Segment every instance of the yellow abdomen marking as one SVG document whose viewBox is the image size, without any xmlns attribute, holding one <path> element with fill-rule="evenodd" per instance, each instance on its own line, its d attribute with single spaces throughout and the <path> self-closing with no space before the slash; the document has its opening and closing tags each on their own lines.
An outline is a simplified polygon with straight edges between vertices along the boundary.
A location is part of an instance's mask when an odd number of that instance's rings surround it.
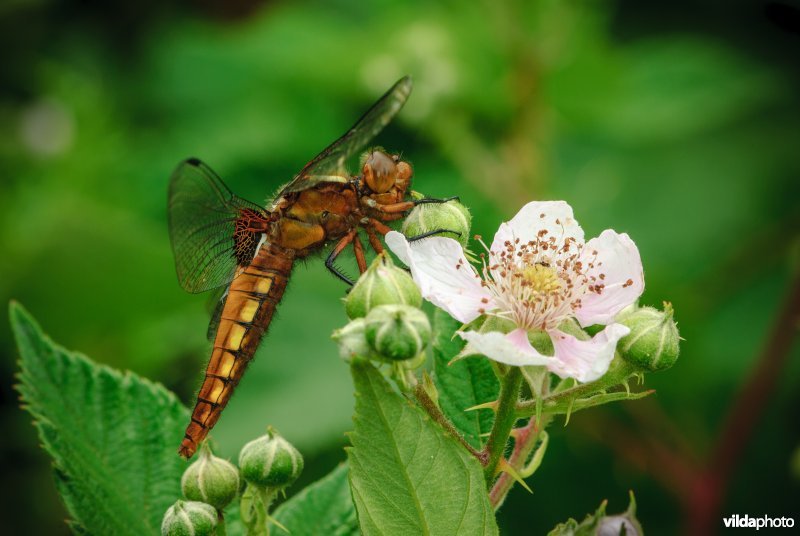
<svg viewBox="0 0 800 536">
<path fill-rule="evenodd" d="M 214 402 L 218 401 L 223 391 L 225 386 L 222 381 L 218 379 L 214 379 L 214 384 L 208 395 L 208 399 Z"/>
<path fill-rule="evenodd" d="M 242 340 L 246 332 L 246 328 L 240 324 L 232 323 L 227 335 L 225 344 L 225 348 L 232 350 L 238 350 L 241 346 Z"/>
<path fill-rule="evenodd" d="M 259 278 L 254 288 L 254 292 L 261 294 L 268 294 L 272 286 L 272 282 L 273 282 L 271 278 Z"/>
<path fill-rule="evenodd" d="M 232 353 L 220 348 L 215 348 L 210 361 L 208 369 L 208 372 L 217 376 L 227 378 L 231 378 L 231 372 L 234 366 L 236 359 Z"/>
<path fill-rule="evenodd" d="M 252 322 L 258 310 L 259 306 L 259 302 L 254 300 L 247 300 L 243 302 L 243 303 L 238 315 L 238 320 L 242 322 L 248 323 Z"/>
</svg>

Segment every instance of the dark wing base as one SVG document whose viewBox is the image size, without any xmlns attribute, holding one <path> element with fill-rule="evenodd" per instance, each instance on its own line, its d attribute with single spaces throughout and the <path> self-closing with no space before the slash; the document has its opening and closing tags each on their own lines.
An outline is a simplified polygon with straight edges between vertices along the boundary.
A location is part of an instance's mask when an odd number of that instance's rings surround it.
<svg viewBox="0 0 800 536">
<path fill-rule="evenodd" d="M 198 293 L 226 285 L 233 279 L 237 266 L 242 264 L 243 256 L 237 249 L 237 222 L 245 213 L 250 217 L 257 215 L 266 220 L 267 213 L 262 207 L 234 195 L 214 172 L 197 158 L 190 158 L 180 164 L 171 176 L 168 199 L 168 215 L 170 236 L 179 282 L 187 292 Z"/>
</svg>

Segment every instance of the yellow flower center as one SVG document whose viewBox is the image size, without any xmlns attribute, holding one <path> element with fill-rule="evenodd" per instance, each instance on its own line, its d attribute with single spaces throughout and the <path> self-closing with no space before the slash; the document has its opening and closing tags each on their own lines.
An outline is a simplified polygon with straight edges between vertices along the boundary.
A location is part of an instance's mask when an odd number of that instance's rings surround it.
<svg viewBox="0 0 800 536">
<path fill-rule="evenodd" d="M 561 281 L 555 269 L 549 266 L 538 263 L 525 267 L 522 271 L 522 276 L 525 286 L 529 286 L 532 290 L 544 293 L 550 293 L 560 289 L 562 285 Z"/>
</svg>

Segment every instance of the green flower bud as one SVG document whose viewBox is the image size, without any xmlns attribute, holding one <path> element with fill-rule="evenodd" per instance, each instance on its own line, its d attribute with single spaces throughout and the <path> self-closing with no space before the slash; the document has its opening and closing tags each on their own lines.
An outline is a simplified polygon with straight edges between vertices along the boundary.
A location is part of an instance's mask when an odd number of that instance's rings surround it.
<svg viewBox="0 0 800 536">
<path fill-rule="evenodd" d="M 405 219 L 401 230 L 404 235 L 411 237 L 416 236 L 439 229 L 444 229 L 453 232 L 444 232 L 435 236 L 449 237 L 459 241 L 463 246 L 467 248 L 471 223 L 471 215 L 468 209 L 458 201 L 453 200 L 445 203 L 426 203 L 417 205 Z"/>
<path fill-rule="evenodd" d="M 398 361 L 414 358 L 422 352 L 431 340 L 431 327 L 427 316 L 419 309 L 405 305 L 384 305 L 372 309 L 366 318 L 366 338 L 371 348 L 381 356 L 389 360 Z"/>
<path fill-rule="evenodd" d="M 223 510 L 236 496 L 239 489 L 239 473 L 237 468 L 228 461 L 213 455 L 207 442 L 204 442 L 201 448 L 199 459 L 189 466 L 184 473 L 181 480 L 181 486 L 184 496 L 191 501 L 199 501 L 210 505 L 219 510 Z"/>
<path fill-rule="evenodd" d="M 201 502 L 177 500 L 165 513 L 161 527 L 161 536 L 209 536 L 215 534 L 218 521 L 217 512 L 213 506 Z"/>
<path fill-rule="evenodd" d="M 282 489 L 292 484 L 298 477 L 303 469 L 303 460 L 302 456 L 293 445 L 288 442 L 273 429 L 269 427 L 266 435 L 260 437 L 244 445 L 240 453 L 239 462 L 242 476 L 248 483 L 261 488 L 273 488 Z"/>
<path fill-rule="evenodd" d="M 365 317 L 371 309 L 377 306 L 388 304 L 403 304 L 418 307 L 422 305 L 422 297 L 419 289 L 409 274 L 404 270 L 395 266 L 388 255 L 382 254 L 377 257 L 352 288 L 345 300 L 345 308 L 347 316 L 352 319 Z"/>
<path fill-rule="evenodd" d="M 356 318 L 340 329 L 335 331 L 332 335 L 333 340 L 338 343 L 339 349 L 340 357 L 348 362 L 355 358 L 369 358 L 373 356 L 374 352 L 367 342 L 365 330 L 366 324 L 364 318 Z"/>
<path fill-rule="evenodd" d="M 679 344 L 680 338 L 676 323 L 673 318 L 673 310 L 671 304 L 665 303 L 663 312 L 651 307 L 642 307 L 618 318 L 618 322 L 630 328 L 631 332 L 619 341 L 618 348 L 621 356 L 629 363 L 639 369 L 646 371 L 658 371 L 670 368 L 677 360 L 679 353 Z"/>
</svg>

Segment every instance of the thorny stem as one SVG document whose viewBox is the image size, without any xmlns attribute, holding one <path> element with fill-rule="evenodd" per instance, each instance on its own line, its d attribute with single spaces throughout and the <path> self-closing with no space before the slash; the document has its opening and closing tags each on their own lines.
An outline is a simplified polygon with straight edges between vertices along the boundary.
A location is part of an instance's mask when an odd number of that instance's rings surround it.
<svg viewBox="0 0 800 536">
<path fill-rule="evenodd" d="M 486 456 L 487 461 L 484 467 L 484 475 L 489 487 L 492 483 L 499 463 L 503 455 L 512 429 L 517 419 L 516 408 L 523 377 L 519 367 L 508 367 L 506 374 L 501 378 L 499 395 L 496 408 L 495 419 L 487 444 L 482 454 Z"/>
<path fill-rule="evenodd" d="M 607 373 L 601 378 L 595 381 L 578 385 L 574 387 L 548 395 L 543 397 L 541 402 L 544 410 L 546 411 L 547 405 L 561 403 L 595 394 L 606 389 L 616 386 L 622 383 L 636 371 L 622 359 L 616 358 L 612 363 Z M 525 400 L 516 405 L 516 411 L 517 417 L 522 418 L 535 415 L 537 402 L 536 400 Z"/>
<path fill-rule="evenodd" d="M 509 464 L 515 469 L 519 471 L 526 463 L 534 449 L 542 432 L 550 422 L 551 416 L 543 415 L 538 424 L 535 417 L 530 418 L 528 424 L 521 428 L 516 429 L 515 434 L 515 444 L 512 453 L 509 458 Z M 515 482 L 514 478 L 509 473 L 503 473 L 498 478 L 494 485 L 489 492 L 490 503 L 496 511 L 502 504 Z"/>
<path fill-rule="evenodd" d="M 477 450 L 469 444 L 440 409 L 437 404 L 433 401 L 425 390 L 422 383 L 418 383 L 414 389 L 414 394 L 416 399 L 429 416 L 464 446 L 481 464 L 485 466 L 488 459 L 483 452 Z"/>
</svg>

